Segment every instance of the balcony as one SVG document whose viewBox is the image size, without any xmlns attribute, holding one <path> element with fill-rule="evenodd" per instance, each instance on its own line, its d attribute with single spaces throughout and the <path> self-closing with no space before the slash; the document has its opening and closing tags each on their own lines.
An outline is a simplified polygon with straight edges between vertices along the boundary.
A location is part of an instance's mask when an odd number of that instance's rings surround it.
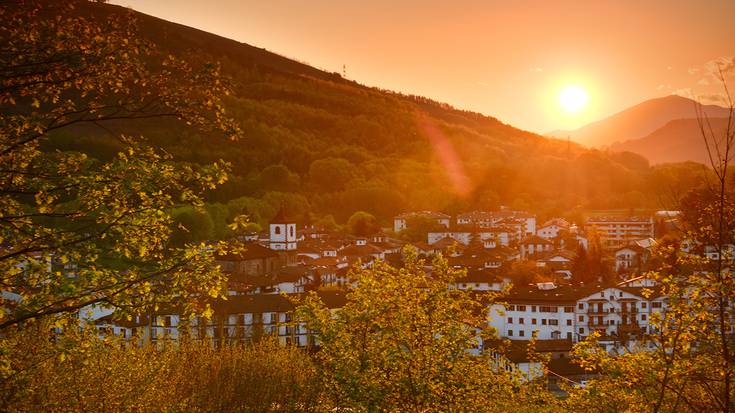
<svg viewBox="0 0 735 413">
<path fill-rule="evenodd" d="M 588 326 L 591 328 L 607 328 L 608 325 L 605 319 L 601 320 L 594 318 L 590 318 L 588 322 Z"/>
<path fill-rule="evenodd" d="M 597 309 L 589 308 L 587 312 L 588 316 L 603 316 L 609 314 L 609 311 L 605 309 Z"/>
</svg>

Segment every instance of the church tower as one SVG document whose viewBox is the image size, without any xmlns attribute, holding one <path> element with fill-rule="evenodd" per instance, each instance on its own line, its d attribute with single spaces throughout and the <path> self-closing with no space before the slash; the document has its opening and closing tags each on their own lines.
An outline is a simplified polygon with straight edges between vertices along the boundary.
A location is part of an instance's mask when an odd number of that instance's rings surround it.
<svg viewBox="0 0 735 413">
<path fill-rule="evenodd" d="M 271 221 L 269 226 L 270 228 L 269 245 L 270 249 L 274 250 L 289 251 L 296 250 L 297 246 L 296 223 L 292 220 L 287 219 L 282 208 L 275 217 Z"/>
</svg>

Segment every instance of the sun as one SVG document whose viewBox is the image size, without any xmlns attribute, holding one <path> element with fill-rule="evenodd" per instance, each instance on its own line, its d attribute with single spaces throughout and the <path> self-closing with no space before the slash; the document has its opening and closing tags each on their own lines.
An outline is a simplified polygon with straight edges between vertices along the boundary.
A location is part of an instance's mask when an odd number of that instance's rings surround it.
<svg viewBox="0 0 735 413">
<path fill-rule="evenodd" d="M 566 112 L 575 113 L 582 111 L 587 105 L 589 98 L 587 91 L 582 87 L 575 85 L 568 85 L 562 89 L 559 95 L 559 102 L 561 106 Z"/>
</svg>

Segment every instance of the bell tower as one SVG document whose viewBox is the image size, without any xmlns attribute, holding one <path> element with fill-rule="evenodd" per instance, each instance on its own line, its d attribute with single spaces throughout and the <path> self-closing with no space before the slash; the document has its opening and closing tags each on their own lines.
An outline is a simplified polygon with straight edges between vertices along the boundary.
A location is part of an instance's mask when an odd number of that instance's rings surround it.
<svg viewBox="0 0 735 413">
<path fill-rule="evenodd" d="M 273 250 L 289 251 L 296 250 L 297 246 L 296 223 L 285 216 L 283 209 L 280 209 L 277 215 L 270 222 L 269 248 Z"/>
</svg>

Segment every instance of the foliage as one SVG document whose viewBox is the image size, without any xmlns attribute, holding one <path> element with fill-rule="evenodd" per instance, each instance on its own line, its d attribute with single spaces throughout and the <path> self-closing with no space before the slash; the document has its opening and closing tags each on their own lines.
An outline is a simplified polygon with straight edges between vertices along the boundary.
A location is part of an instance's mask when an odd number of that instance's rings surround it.
<svg viewBox="0 0 735 413">
<path fill-rule="evenodd" d="M 381 229 L 376 219 L 373 215 L 363 211 L 357 211 L 351 216 L 347 222 L 347 229 L 352 235 L 359 236 L 368 236 L 376 233 Z"/>
<path fill-rule="evenodd" d="M 207 297 L 220 295 L 224 278 L 213 262 L 213 254 L 224 245 L 188 244 L 176 247 L 169 242 L 172 218 L 168 211 L 178 204 L 203 205 L 202 193 L 226 181 L 228 165 L 220 161 L 208 164 L 183 164 L 174 160 L 170 154 L 150 146 L 146 139 L 113 131 L 121 122 L 130 127 L 150 119 L 187 130 L 211 134 L 213 139 L 238 136 L 238 127 L 225 117 L 221 98 L 227 94 L 230 86 L 213 63 L 195 68 L 174 56 L 164 54 L 139 37 L 134 16 L 129 12 L 93 17 L 81 11 L 89 3 L 81 1 L 59 2 L 22 1 L 0 4 L 0 129 L 0 245 L 0 280 L 5 294 L 0 311 L 0 329 L 5 330 L 40 317 L 61 313 L 71 314 L 88 305 L 97 304 L 117 307 L 124 314 L 161 302 L 184 301 L 187 311 L 205 311 Z M 78 151 L 41 150 L 54 142 L 58 133 L 75 134 L 82 130 L 94 130 L 116 144 L 108 159 L 94 159 Z"/>
<path fill-rule="evenodd" d="M 425 262 L 417 258 L 415 250 L 405 249 L 405 266 L 399 270 L 379 261 L 372 268 L 354 270 L 351 275 L 359 286 L 348 295 L 348 303 L 334 314 L 324 306 L 315 294 L 301 302 L 296 317 L 319 336 L 320 350 L 317 354 L 319 371 L 328 393 L 338 406 L 363 411 L 505 411 L 515 409 L 528 411 L 539 410 L 551 400 L 543 390 L 522 383 L 519 378 L 498 365 L 489 346 L 483 347 L 493 335 L 486 323 L 487 305 L 494 297 L 448 288 L 450 283 L 462 275 L 463 271 L 453 270 L 440 255 L 433 260 L 433 272 L 429 275 L 424 269 Z"/>
<path fill-rule="evenodd" d="M 428 232 L 439 230 L 443 230 L 447 229 L 443 225 L 438 223 L 435 218 L 419 215 L 416 215 L 406 218 L 406 227 L 399 234 L 400 237 L 405 240 L 411 242 L 426 241 Z"/>
<path fill-rule="evenodd" d="M 0 374 L 0 410 L 7 412 L 38 411 L 40 406 L 47 412 L 88 411 L 138 412 L 143 411 L 321 411 L 322 393 L 314 365 L 302 351 L 265 340 L 246 346 L 225 346 L 213 349 L 208 343 L 184 342 L 176 346 L 147 344 L 140 347 L 128 345 L 111 335 L 101 340 L 95 336 L 95 329 L 81 330 L 72 321 L 65 325 L 64 333 L 54 336 L 55 344 L 50 341 L 48 323 L 37 323 L 25 334 L 7 336 L 9 357 L 13 361 L 13 375 Z"/>
<path fill-rule="evenodd" d="M 621 354 L 610 354 L 598 348 L 594 338 L 577 346 L 576 352 L 584 366 L 598 371 L 601 375 L 589 388 L 572 394 L 569 405 L 584 412 L 586 406 L 595 406 L 596 411 L 641 411 L 666 412 L 735 411 L 735 337 L 733 333 L 735 282 L 732 266 L 734 257 L 730 244 L 735 237 L 735 198 L 729 169 L 735 147 L 735 128 L 717 132 L 710 128 L 707 117 L 700 112 L 698 119 L 711 162 L 711 174 L 705 186 L 684 196 L 681 205 L 683 226 L 681 243 L 668 241 L 658 247 L 657 269 L 647 275 L 658 282 L 655 292 L 666 297 L 665 309 L 650 314 L 650 332 L 636 340 L 636 347 Z M 729 125 L 735 125 L 735 104 L 729 95 L 724 73 L 720 70 L 719 78 L 724 87 L 730 110 Z M 643 293 L 648 297 L 654 293 L 653 288 Z M 691 245 L 688 249 L 681 247 L 685 244 Z"/>
<path fill-rule="evenodd" d="M 308 200 L 310 212 L 320 216 L 331 214 L 342 225 L 356 209 L 372 213 L 383 225 L 399 212 L 430 209 L 450 212 L 497 208 L 500 204 L 530 209 L 541 216 L 566 215 L 571 210 L 639 207 L 660 208 L 662 201 L 671 201 L 670 194 L 685 192 L 704 174 L 700 165 L 688 164 L 648 166 L 638 155 L 606 153 L 520 131 L 493 118 L 464 111 L 420 97 L 402 95 L 360 85 L 249 46 L 139 14 L 142 35 L 164 53 L 195 63 L 221 61 L 221 71 L 232 78 L 232 93 L 222 103 L 248 137 L 247 142 L 227 142 L 215 145 L 210 134 L 174 127 L 167 122 L 149 122 L 142 126 L 117 123 L 114 129 L 135 136 L 142 133 L 156 146 L 195 165 L 206 165 L 221 159 L 232 165 L 228 182 L 206 196 L 208 202 L 224 202 L 243 197 L 262 199 L 270 192 L 294 192 Z M 432 146 L 418 119 L 429 117 L 436 125 L 465 170 L 471 191 L 461 196 L 452 189 L 444 164 L 436 161 L 439 149 Z M 44 150 L 76 150 L 101 161 L 117 151 L 97 128 L 88 128 L 45 145 Z M 115 5 L 84 6 L 84 12 L 101 16 L 125 12 Z"/>
</svg>

